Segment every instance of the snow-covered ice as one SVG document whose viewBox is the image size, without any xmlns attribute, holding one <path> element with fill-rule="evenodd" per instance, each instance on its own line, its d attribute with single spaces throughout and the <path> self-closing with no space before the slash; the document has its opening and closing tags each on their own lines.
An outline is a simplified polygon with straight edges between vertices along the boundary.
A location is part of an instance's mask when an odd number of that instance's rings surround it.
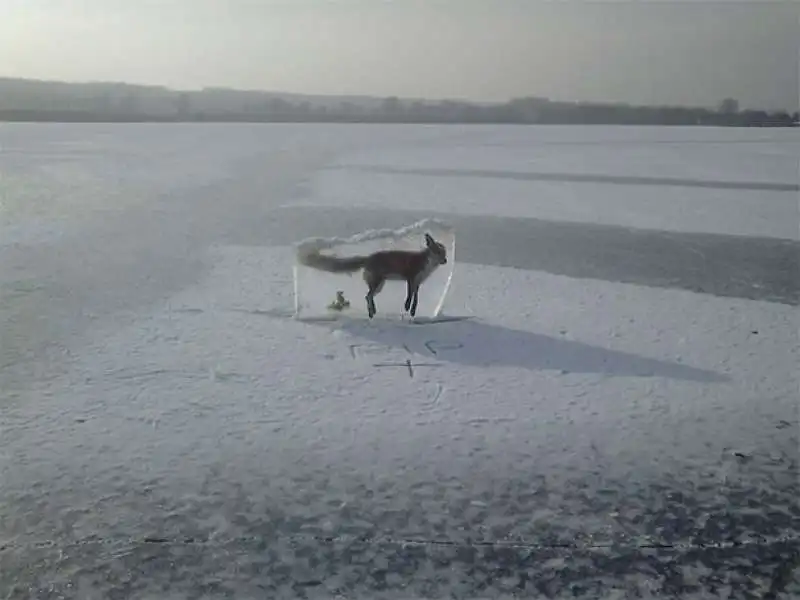
<svg viewBox="0 0 800 600">
<path fill-rule="evenodd" d="M 798 240 L 798 160 L 800 144 L 796 130 L 756 132 L 733 129 L 633 127 L 605 128 L 545 127 L 531 131 L 523 128 L 455 134 L 424 145 L 404 144 L 380 153 L 368 152 L 348 154 L 316 175 L 313 204 L 426 209 L 491 216 L 531 217 L 572 222 L 614 224 L 649 229 L 760 236 Z M 668 179 L 676 185 L 664 185 Z"/>
<path fill-rule="evenodd" d="M 431 187 L 415 176 L 341 170 L 340 165 L 439 166 L 455 169 L 525 170 L 526 156 L 555 172 L 795 183 L 786 157 L 799 148 L 796 134 L 702 129 L 280 126 L 274 127 L 2 127 L 10 155 L 0 155 L 0 173 L 58 193 L 63 162 L 47 152 L 70 140 L 75 199 L 86 190 L 89 216 L 5 213 L 0 233 L 28 231 L 0 248 L 0 357 L 0 598 L 15 598 L 420 597 L 568 596 L 602 598 L 666 593 L 688 598 L 797 593 L 798 503 L 797 304 L 697 293 L 669 285 L 654 287 L 458 260 L 440 323 L 342 319 L 333 323 L 294 320 L 293 245 L 269 237 L 276 226 L 296 241 L 314 233 L 313 205 L 338 206 L 359 229 L 359 208 L 407 209 L 614 223 L 626 226 L 788 239 L 792 192 L 576 182 L 513 181 L 439 176 Z M 130 183 L 105 172 L 115 155 L 130 156 Z M 96 195 L 103 187 L 129 199 L 112 210 Z M 628 161 L 607 150 L 636 143 Z M 556 187 L 575 204 L 541 198 Z M 666 201 L 669 194 L 680 195 L 690 215 Z M 39 236 L 34 222 L 60 234 Z"/>
</svg>

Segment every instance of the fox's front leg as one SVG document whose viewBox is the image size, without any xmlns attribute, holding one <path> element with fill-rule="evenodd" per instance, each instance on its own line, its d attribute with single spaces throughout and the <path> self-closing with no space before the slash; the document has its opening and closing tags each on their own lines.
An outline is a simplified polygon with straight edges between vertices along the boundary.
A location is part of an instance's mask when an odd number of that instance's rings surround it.
<svg viewBox="0 0 800 600">
<path fill-rule="evenodd" d="M 408 286 L 408 295 L 406 300 L 405 307 L 406 311 L 410 311 L 411 317 L 415 316 L 417 307 L 418 299 L 419 284 L 411 279 Z"/>
<path fill-rule="evenodd" d="M 418 285 L 415 289 L 410 313 L 412 317 L 414 317 L 416 313 L 418 301 L 418 295 L 419 287 Z"/>
<path fill-rule="evenodd" d="M 407 281 L 407 295 L 404 306 L 406 312 L 409 312 L 411 306 L 414 293 L 414 282 L 412 278 Z"/>
</svg>

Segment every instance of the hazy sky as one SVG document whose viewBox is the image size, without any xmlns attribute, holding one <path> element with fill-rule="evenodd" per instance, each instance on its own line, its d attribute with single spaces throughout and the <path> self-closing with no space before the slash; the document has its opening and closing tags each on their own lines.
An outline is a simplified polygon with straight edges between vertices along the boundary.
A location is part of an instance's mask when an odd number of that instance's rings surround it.
<svg viewBox="0 0 800 600">
<path fill-rule="evenodd" d="M 528 94 L 560 99 L 715 105 L 726 96 L 738 98 L 742 106 L 797 109 L 798 102 L 800 3 L 794 1 L 742 0 L 633 0 L 613 2 L 555 0 L 0 0 L 0 75 L 76 81 L 107 80 L 158 84 L 188 89 L 217 86 L 311 93 L 501 100 Z"/>
</svg>

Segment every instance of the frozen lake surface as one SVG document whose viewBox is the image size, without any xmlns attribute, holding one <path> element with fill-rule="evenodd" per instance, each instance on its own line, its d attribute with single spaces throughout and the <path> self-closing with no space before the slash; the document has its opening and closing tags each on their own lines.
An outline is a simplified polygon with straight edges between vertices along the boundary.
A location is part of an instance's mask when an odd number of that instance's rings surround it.
<svg viewBox="0 0 800 600">
<path fill-rule="evenodd" d="M 798 158 L 798 130 L 680 128 L 291 125 L 0 125 L 0 130 L 0 598 L 418 598 L 537 597 L 791 597 L 800 593 L 798 447 Z M 453 321 L 422 325 L 386 322 L 301 323 L 292 319 L 292 243 L 310 236 L 348 236 L 367 229 L 401 227 L 429 216 L 456 228 L 456 268 L 444 311 Z"/>
</svg>

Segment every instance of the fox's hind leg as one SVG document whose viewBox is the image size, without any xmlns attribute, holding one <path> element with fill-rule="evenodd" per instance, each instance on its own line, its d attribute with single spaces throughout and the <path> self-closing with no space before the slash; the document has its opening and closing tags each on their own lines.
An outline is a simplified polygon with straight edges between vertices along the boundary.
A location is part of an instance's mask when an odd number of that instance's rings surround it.
<svg viewBox="0 0 800 600">
<path fill-rule="evenodd" d="M 385 278 L 369 271 L 365 270 L 363 275 L 368 287 L 368 292 L 365 297 L 367 305 L 368 315 L 371 320 L 377 311 L 374 300 L 374 296 L 381 292 L 385 282 Z"/>
</svg>

